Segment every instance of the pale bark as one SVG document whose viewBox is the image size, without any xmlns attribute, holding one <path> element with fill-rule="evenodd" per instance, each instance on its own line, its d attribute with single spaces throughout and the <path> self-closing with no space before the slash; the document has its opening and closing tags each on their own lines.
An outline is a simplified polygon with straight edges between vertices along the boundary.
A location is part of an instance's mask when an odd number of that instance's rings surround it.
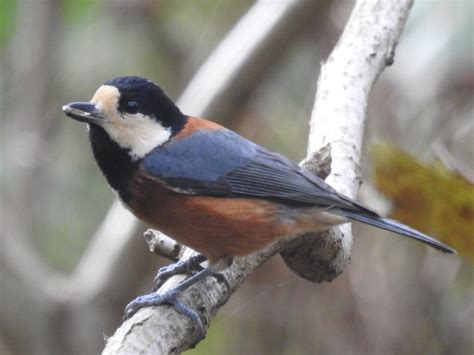
<svg viewBox="0 0 474 355">
<path fill-rule="evenodd" d="M 314 106 L 311 118 L 308 148 L 308 157 L 325 144 L 330 143 L 332 159 L 331 174 L 326 180 L 336 190 L 355 199 L 361 181 L 360 172 L 360 161 L 365 123 L 365 115 L 370 91 L 376 79 L 385 67 L 393 63 L 396 45 L 403 31 L 413 0 L 396 1 L 368 0 L 357 2 L 348 22 L 336 46 L 326 62 L 321 66 Z M 319 282 L 332 279 L 341 273 L 350 260 L 350 253 L 352 242 L 352 235 L 350 223 L 323 233 L 305 236 L 290 243 L 282 254 L 288 266 L 299 275 L 309 280 Z"/>
</svg>

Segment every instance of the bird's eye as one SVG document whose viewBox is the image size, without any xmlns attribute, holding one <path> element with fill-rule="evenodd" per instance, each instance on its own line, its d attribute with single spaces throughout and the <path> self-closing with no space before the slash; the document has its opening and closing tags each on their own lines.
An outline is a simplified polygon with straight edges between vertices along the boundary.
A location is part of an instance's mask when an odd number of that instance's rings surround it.
<svg viewBox="0 0 474 355">
<path fill-rule="evenodd" d="M 135 101 L 128 101 L 125 106 L 125 111 L 130 114 L 136 114 L 139 110 L 139 106 L 137 102 Z"/>
</svg>

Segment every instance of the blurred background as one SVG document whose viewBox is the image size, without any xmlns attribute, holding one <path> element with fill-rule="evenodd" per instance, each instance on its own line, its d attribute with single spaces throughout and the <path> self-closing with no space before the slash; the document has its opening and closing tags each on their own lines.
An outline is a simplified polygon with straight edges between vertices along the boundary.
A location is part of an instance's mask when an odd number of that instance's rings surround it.
<svg viewBox="0 0 474 355">
<path fill-rule="evenodd" d="M 101 83 L 116 76 L 137 75 L 155 80 L 175 101 L 208 57 L 254 3 L 246 0 L 120 1 L 70 0 L 0 0 L 0 97 L 1 129 L 0 354 L 76 354 L 99 353 L 120 322 L 124 305 L 136 295 L 149 291 L 156 267 L 169 262 L 149 252 L 141 233 L 146 226 L 135 228 L 117 256 L 108 255 L 115 249 L 100 245 L 101 225 L 114 198 L 92 157 L 85 127 L 65 117 L 60 107 L 68 102 L 88 100 Z M 474 4 L 470 1 L 416 1 L 396 52 L 395 63 L 384 71 L 372 91 L 368 107 L 360 201 L 439 237 L 460 250 L 458 256 L 447 256 L 392 234 L 355 224 L 352 261 L 343 274 L 330 283 L 312 284 L 294 275 L 277 256 L 255 272 L 213 319 L 207 338 L 187 354 L 473 354 L 474 324 L 473 234 L 474 230 L 474 61 Z M 259 65 L 240 73 L 240 81 L 208 110 L 206 116 L 236 130 L 254 141 L 299 161 L 305 156 L 308 130 L 319 68 L 336 43 L 354 4 L 350 1 L 319 1 L 300 5 L 277 35 L 285 39 L 258 55 Z M 99 257 L 87 269 L 79 267 L 92 248 Z M 125 227 L 117 224 L 117 233 L 128 233 Z"/>
</svg>

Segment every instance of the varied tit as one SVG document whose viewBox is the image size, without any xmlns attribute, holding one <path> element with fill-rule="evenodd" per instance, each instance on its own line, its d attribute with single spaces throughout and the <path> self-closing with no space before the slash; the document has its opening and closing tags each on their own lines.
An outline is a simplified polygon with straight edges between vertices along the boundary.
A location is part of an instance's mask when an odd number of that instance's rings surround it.
<svg viewBox="0 0 474 355">
<path fill-rule="evenodd" d="M 75 102 L 63 107 L 63 111 L 71 118 L 88 124 L 90 141 L 95 159 L 111 187 L 134 215 L 146 224 L 161 231 L 202 254 L 190 260 L 186 267 L 198 266 L 207 257 L 208 267 L 185 280 L 174 289 L 165 293 L 154 293 L 137 298 L 126 307 L 126 316 L 130 316 L 143 306 L 157 305 L 166 302 L 176 305 L 176 295 L 196 282 L 229 266 L 233 258 L 260 250 L 280 238 L 327 229 L 332 226 L 352 221 L 357 221 L 388 230 L 417 240 L 446 253 L 454 253 L 452 248 L 424 234 L 396 221 L 387 219 L 336 191 L 318 177 L 282 156 L 272 152 L 213 122 L 183 114 L 157 84 L 139 77 L 120 77 L 107 82 L 98 89 L 90 102 Z M 156 287 L 162 284 L 163 278 L 186 268 L 178 266 L 157 274 Z M 195 312 L 180 304 L 179 310 L 199 322 Z"/>
</svg>

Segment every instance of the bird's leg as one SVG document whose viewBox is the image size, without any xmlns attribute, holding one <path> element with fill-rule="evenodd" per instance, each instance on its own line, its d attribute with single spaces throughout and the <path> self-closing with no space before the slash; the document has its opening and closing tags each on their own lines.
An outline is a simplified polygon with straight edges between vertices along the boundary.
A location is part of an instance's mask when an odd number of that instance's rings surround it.
<svg viewBox="0 0 474 355">
<path fill-rule="evenodd" d="M 201 271 L 203 269 L 199 264 L 206 260 L 205 256 L 198 254 L 192 256 L 186 260 L 177 262 L 173 264 L 160 268 L 157 273 L 154 279 L 153 283 L 153 287 L 152 291 L 154 292 L 158 290 L 169 278 L 175 275 L 183 273 L 188 273 L 195 270 Z"/>
<path fill-rule="evenodd" d="M 210 265 L 185 279 L 174 288 L 161 293 L 155 292 L 138 297 L 128 304 L 125 309 L 124 319 L 130 318 L 139 310 L 144 307 L 157 306 L 166 303 L 171 305 L 178 312 L 190 318 L 198 330 L 198 336 L 195 341 L 195 344 L 205 336 L 205 330 L 198 313 L 178 299 L 180 294 L 199 281 L 204 279 L 209 276 L 214 276 L 218 282 L 225 284 L 227 295 L 224 304 L 230 296 L 231 290 L 230 285 L 226 278 L 218 272 L 228 267 L 232 262 L 232 257 L 224 257 L 217 263 Z M 159 284 L 158 289 L 169 277 L 183 272 L 187 272 L 201 268 L 200 263 L 207 259 L 201 255 L 195 255 L 185 261 L 179 262 L 159 270 L 158 274 L 155 279 L 155 284 Z"/>
<path fill-rule="evenodd" d="M 179 300 L 178 297 L 181 293 L 197 282 L 209 276 L 212 276 L 215 272 L 213 269 L 208 267 L 194 275 L 189 277 L 180 283 L 174 288 L 166 291 L 160 294 L 155 292 L 138 297 L 127 305 L 125 309 L 124 319 L 127 319 L 131 317 L 139 310 L 144 307 L 157 306 L 166 303 L 170 304 L 178 312 L 187 316 L 194 322 L 199 333 L 197 341 L 201 340 L 204 337 L 205 333 L 204 327 L 198 313 Z"/>
</svg>

